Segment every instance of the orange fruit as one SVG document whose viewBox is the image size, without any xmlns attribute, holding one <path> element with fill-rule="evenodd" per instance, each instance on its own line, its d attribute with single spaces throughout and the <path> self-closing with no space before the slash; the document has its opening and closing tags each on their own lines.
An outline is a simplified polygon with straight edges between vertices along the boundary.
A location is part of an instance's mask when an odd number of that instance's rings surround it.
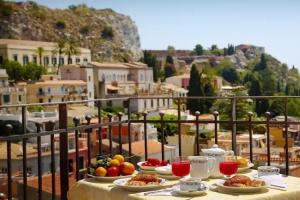
<svg viewBox="0 0 300 200">
<path fill-rule="evenodd" d="M 120 160 L 114 159 L 113 158 L 110 162 L 110 166 L 119 166 L 122 164 L 118 161 Z"/>
<path fill-rule="evenodd" d="M 100 176 L 104 177 L 106 175 L 107 171 L 104 167 L 99 167 L 95 170 L 95 174 L 96 176 Z"/>
<path fill-rule="evenodd" d="M 121 166 L 121 173 L 124 175 L 129 175 L 133 174 L 135 170 L 135 166 L 131 163 L 127 162 L 124 162 Z"/>
<path fill-rule="evenodd" d="M 125 159 L 124 156 L 123 156 L 119 154 L 118 154 L 114 156 L 113 159 L 117 159 L 120 163 L 121 165 L 123 163 Z"/>
</svg>

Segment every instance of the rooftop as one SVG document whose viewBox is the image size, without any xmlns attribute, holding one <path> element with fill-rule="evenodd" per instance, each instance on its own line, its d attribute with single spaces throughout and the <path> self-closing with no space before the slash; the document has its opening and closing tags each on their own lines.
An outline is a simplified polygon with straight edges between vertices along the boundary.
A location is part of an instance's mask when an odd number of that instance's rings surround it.
<svg viewBox="0 0 300 200">
<path fill-rule="evenodd" d="M 143 63 L 136 62 L 130 63 L 103 63 L 95 62 L 91 62 L 88 64 L 95 66 L 93 67 L 104 68 L 119 68 L 123 69 L 138 68 L 144 69 L 142 68 L 148 69 L 147 65 L 146 65 Z"/>
</svg>

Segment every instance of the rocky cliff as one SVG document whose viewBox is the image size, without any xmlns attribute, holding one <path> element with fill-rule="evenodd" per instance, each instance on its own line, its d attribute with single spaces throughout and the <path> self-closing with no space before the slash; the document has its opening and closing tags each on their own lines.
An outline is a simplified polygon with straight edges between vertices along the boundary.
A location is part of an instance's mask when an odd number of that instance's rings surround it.
<svg viewBox="0 0 300 200">
<path fill-rule="evenodd" d="M 92 56 L 94 60 L 117 61 L 126 61 L 132 58 L 136 60 L 140 58 L 142 54 L 140 47 L 140 42 L 137 27 L 130 17 L 117 13 L 110 9 L 98 10 L 93 8 L 89 8 L 83 4 L 76 6 L 71 6 L 67 9 L 51 9 L 37 4 L 33 2 L 14 3 L 1 1 L 0 6 L 0 38 L 26 39 L 29 40 L 50 41 L 55 42 L 63 38 L 77 41 L 79 45 L 92 50 Z"/>
</svg>

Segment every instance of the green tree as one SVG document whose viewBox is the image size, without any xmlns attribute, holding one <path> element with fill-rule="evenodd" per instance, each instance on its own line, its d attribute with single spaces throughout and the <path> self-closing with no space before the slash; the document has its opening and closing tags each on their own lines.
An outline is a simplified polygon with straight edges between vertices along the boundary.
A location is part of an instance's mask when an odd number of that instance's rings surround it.
<svg viewBox="0 0 300 200">
<path fill-rule="evenodd" d="M 10 80 L 20 81 L 23 80 L 24 69 L 22 65 L 18 62 L 14 61 L 5 60 L 3 64 L 2 63 L 1 68 L 6 69 L 8 75 Z"/>
<path fill-rule="evenodd" d="M 201 79 L 202 73 L 201 75 L 194 64 L 191 69 L 190 75 L 190 79 L 188 89 L 188 97 L 200 97 L 204 96 L 203 85 L 202 87 Z M 195 113 L 195 111 L 200 111 L 202 114 L 204 111 L 204 107 L 203 102 L 205 101 L 198 99 L 188 99 L 187 102 L 187 108 L 193 113 Z"/>
<path fill-rule="evenodd" d="M 203 55 L 204 51 L 203 46 L 201 44 L 197 44 L 194 49 L 193 51 L 194 51 L 196 55 Z"/>
<path fill-rule="evenodd" d="M 215 96 L 215 92 L 210 80 L 209 78 L 206 84 L 205 84 L 203 89 L 204 91 L 205 96 Z M 212 99 L 205 99 L 204 102 L 204 113 L 209 113 L 210 110 L 213 104 L 214 100 Z"/>
<path fill-rule="evenodd" d="M 144 52 L 143 50 L 144 55 L 142 59 L 142 63 L 143 62 L 153 69 L 153 79 L 156 83 L 158 81 L 159 75 L 159 68 L 157 60 L 155 55 L 154 55 L 149 51 L 145 50 Z"/>
<path fill-rule="evenodd" d="M 221 75 L 224 79 L 232 84 L 235 84 L 239 82 L 239 76 L 236 69 L 233 67 L 227 67 L 229 68 L 224 68 L 222 72 L 221 71 Z"/>
<path fill-rule="evenodd" d="M 58 54 L 58 63 L 57 74 L 59 73 L 59 69 L 62 64 L 62 63 L 61 59 L 63 54 L 65 54 L 65 52 L 66 40 L 62 39 L 58 41 L 56 45 L 56 47 L 52 53 L 54 54 Z"/>
<path fill-rule="evenodd" d="M 231 44 L 229 44 L 227 50 L 228 48 L 228 55 L 233 55 L 235 52 L 235 47 Z"/>
<path fill-rule="evenodd" d="M 267 67 L 267 62 L 265 54 L 261 54 L 260 61 L 257 65 L 256 65 L 254 70 L 256 71 L 265 70 Z"/>
<path fill-rule="evenodd" d="M 168 55 L 166 58 L 166 63 L 164 68 L 164 72 L 165 78 L 171 77 L 171 76 L 175 75 L 176 72 L 174 63 L 173 58 L 172 56 Z"/>
<path fill-rule="evenodd" d="M 67 41 L 64 49 L 64 53 L 68 56 L 68 64 L 71 64 L 71 59 L 73 55 L 77 55 L 81 52 L 80 51 L 78 44 L 73 40 L 69 40 L 71 41 Z"/>
<path fill-rule="evenodd" d="M 24 71 L 23 76 L 24 80 L 29 80 L 36 81 L 40 79 L 41 77 L 41 75 L 46 74 L 46 70 L 43 66 L 35 64 L 36 63 L 28 63 L 28 64 L 24 66 Z"/>
<path fill-rule="evenodd" d="M 38 47 L 36 51 L 37 55 L 38 54 L 39 59 L 39 63 L 42 67 L 43 64 L 42 63 L 42 58 L 45 51 L 43 47 Z"/>
</svg>

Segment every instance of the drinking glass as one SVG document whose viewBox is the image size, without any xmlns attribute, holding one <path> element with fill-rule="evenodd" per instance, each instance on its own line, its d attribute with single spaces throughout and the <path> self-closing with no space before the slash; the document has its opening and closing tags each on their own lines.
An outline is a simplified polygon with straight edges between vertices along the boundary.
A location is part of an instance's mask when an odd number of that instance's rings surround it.
<svg viewBox="0 0 300 200">
<path fill-rule="evenodd" d="M 227 156 L 226 156 L 224 161 L 220 162 L 219 165 L 220 172 L 228 179 L 229 178 L 233 175 L 237 173 L 238 167 L 238 163 L 236 157 L 237 156 L 231 155 Z"/>
<path fill-rule="evenodd" d="M 172 172 L 175 176 L 184 177 L 182 176 L 187 176 L 190 172 L 190 163 L 188 159 L 186 158 L 188 157 L 177 157 L 173 160 L 172 165 Z"/>
</svg>

